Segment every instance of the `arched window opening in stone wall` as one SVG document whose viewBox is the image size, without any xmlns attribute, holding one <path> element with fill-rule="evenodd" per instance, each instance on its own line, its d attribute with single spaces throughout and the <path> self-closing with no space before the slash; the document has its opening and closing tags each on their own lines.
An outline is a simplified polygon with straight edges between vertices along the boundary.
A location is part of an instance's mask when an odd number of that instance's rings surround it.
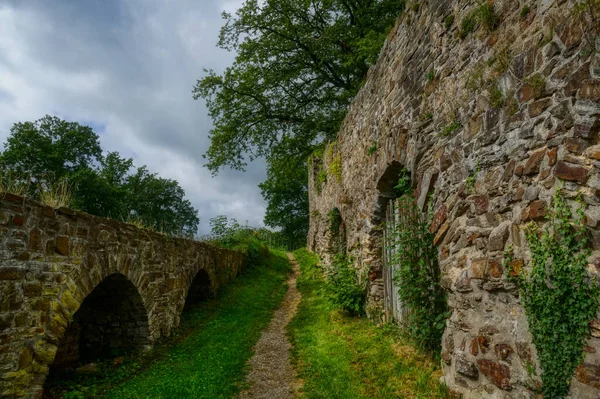
<svg viewBox="0 0 600 399">
<path fill-rule="evenodd" d="M 184 308 L 200 303 L 209 299 L 213 297 L 214 293 L 210 277 L 206 270 L 202 269 L 197 272 L 197 273 L 192 282 L 187 295 L 185 303 Z"/>
<path fill-rule="evenodd" d="M 100 360 L 114 358 L 131 352 L 143 349 L 150 344 L 147 312 L 137 288 L 124 275 L 117 273 L 108 276 L 88 295 L 74 315 L 72 321 L 66 330 L 58 347 L 54 362 L 50 368 L 50 374 L 46 382 L 51 381 L 55 375 L 63 371 L 76 368 Z"/>
</svg>

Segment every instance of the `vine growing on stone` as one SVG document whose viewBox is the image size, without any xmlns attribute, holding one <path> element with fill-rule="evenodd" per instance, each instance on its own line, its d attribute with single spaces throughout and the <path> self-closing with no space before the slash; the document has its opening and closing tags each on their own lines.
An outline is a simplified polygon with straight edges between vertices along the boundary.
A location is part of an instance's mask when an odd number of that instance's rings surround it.
<svg viewBox="0 0 600 399">
<path fill-rule="evenodd" d="M 433 235 L 430 230 L 430 218 L 421 213 L 412 195 L 405 195 L 397 200 L 400 217 L 399 223 L 391 229 L 388 245 L 392 245 L 392 252 L 391 263 L 395 270 L 395 279 L 401 301 L 409 310 L 406 321 L 407 333 L 418 345 L 427 350 L 439 351 L 448 311 L 445 292 L 440 284 L 440 270 L 438 262 L 438 252 L 436 247 L 433 243 Z"/>
<path fill-rule="evenodd" d="M 571 378 L 584 356 L 583 347 L 590 332 L 589 324 L 597 314 L 600 289 L 597 282 L 589 276 L 587 269 L 587 259 L 590 253 L 585 225 L 584 206 L 581 201 L 574 218 L 571 209 L 558 191 L 554 198 L 553 210 L 548 217 L 548 222 L 542 229 L 536 223 L 530 223 L 525 230 L 527 240 L 532 256 L 530 272 L 520 272 L 518 276 L 521 300 L 527 314 L 529 325 L 538 354 L 542 375 L 542 390 L 545 398 L 563 398 L 568 394 Z"/>
</svg>

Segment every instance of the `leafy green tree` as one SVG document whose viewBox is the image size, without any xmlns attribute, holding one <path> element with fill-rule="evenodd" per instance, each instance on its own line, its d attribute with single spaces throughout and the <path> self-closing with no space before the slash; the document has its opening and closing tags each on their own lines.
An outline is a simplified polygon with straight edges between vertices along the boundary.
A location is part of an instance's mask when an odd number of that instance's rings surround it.
<svg viewBox="0 0 600 399">
<path fill-rule="evenodd" d="M 404 0 L 246 0 L 235 16 L 224 13 L 225 24 L 221 29 L 218 46 L 238 53 L 235 62 L 220 75 L 208 69 L 193 89 L 194 99 L 205 98 L 215 127 L 210 134 L 211 144 L 205 156 L 208 160 L 207 167 L 215 174 L 224 166 L 243 170 L 247 161 L 259 157 L 266 157 L 269 169 L 268 179 L 261 187 L 271 209 L 266 222 L 278 225 L 290 232 L 295 231 L 296 216 L 289 221 L 278 216 L 284 208 L 294 213 L 298 207 L 306 206 L 305 185 L 294 184 L 296 178 L 305 177 L 277 170 L 283 159 L 294 160 L 293 164 L 300 166 L 316 145 L 335 137 L 349 104 L 358 91 L 369 68 L 375 61 L 387 33 L 404 7 Z M 290 186 L 294 186 L 298 204 L 291 205 Z M 303 224 L 307 225 L 309 216 L 305 213 Z M 284 188 L 287 193 L 277 193 Z"/>
<path fill-rule="evenodd" d="M 285 159 L 277 159 L 270 157 L 271 164 L 275 167 L 270 167 L 267 172 L 267 179 L 259 185 L 263 196 L 268 203 L 265 215 L 265 224 L 272 227 L 281 227 L 281 234 L 288 239 L 291 246 L 297 248 L 305 245 L 308 232 L 308 189 L 307 185 L 308 177 L 306 157 L 298 157 L 288 162 L 284 162 Z"/>
<path fill-rule="evenodd" d="M 199 221 L 197 211 L 185 197 L 185 191 L 179 185 L 177 181 L 158 177 L 157 174 L 150 173 L 145 166 L 137 169 L 136 173 L 128 176 L 124 185 L 127 193 L 128 217 L 137 219 L 147 226 L 155 230 L 177 235 L 192 236 L 196 234 Z"/>
<path fill-rule="evenodd" d="M 118 152 L 109 152 L 104 156 L 97 136 L 90 127 L 81 125 L 75 122 L 68 122 L 52 116 L 46 116 L 34 122 L 15 123 L 5 145 L 5 150 L 0 156 L 0 165 L 4 174 L 14 176 L 20 181 L 28 185 L 28 194 L 35 197 L 40 186 L 51 187 L 61 181 L 67 180 L 73 192 L 72 206 L 92 214 L 128 221 L 135 219 L 152 228 L 170 234 L 190 236 L 196 234 L 199 221 L 196 211 L 185 197 L 185 192 L 175 180 L 161 178 L 149 172 L 145 166 L 139 168 L 132 173 L 133 162 L 132 158 L 122 158 Z"/>
<path fill-rule="evenodd" d="M 5 149 L 0 158 L 0 162 L 4 168 L 12 171 L 20 176 L 27 177 L 35 181 L 47 181 L 51 183 L 60 180 L 77 171 L 92 167 L 103 158 L 98 136 L 90 127 L 81 125 L 75 122 L 69 122 L 47 115 L 34 122 L 15 123 L 11 129 L 11 133 L 5 144 Z"/>
</svg>

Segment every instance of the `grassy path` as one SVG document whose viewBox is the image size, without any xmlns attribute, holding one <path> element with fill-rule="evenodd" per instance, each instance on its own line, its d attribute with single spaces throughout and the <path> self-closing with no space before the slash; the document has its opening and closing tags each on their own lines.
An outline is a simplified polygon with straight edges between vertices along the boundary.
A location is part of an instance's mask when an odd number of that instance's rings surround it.
<svg viewBox="0 0 600 399">
<path fill-rule="evenodd" d="M 329 309 L 327 301 L 319 292 L 324 282 L 316 265 L 318 261 L 316 256 L 304 250 L 297 250 L 295 254 L 301 269 L 301 275 L 298 280 L 298 287 L 302 294 L 302 300 L 296 317 L 288 327 L 288 333 L 294 346 L 293 355 L 299 375 L 304 382 L 303 397 L 314 399 L 321 398 L 325 399 L 396 398 L 426 399 L 450 398 L 445 388 L 438 383 L 441 372 L 436 362 L 426 355 L 421 353 L 401 338 L 396 327 L 377 327 L 365 318 L 353 318 Z"/>
<path fill-rule="evenodd" d="M 253 354 L 252 350 L 262 331 L 268 324 L 275 310 L 281 302 L 286 291 L 285 279 L 290 267 L 284 252 L 276 256 L 272 255 L 267 265 L 255 266 L 245 271 L 231 284 L 223 288 L 218 297 L 185 312 L 181 327 L 174 337 L 159 345 L 149 354 L 128 358 L 123 365 L 116 367 L 110 364 L 102 365 L 102 374 L 92 377 L 77 377 L 72 380 L 61 381 L 59 386 L 54 388 L 54 397 L 75 398 L 170 398 L 233 398 L 243 388 L 247 361 Z"/>
<path fill-rule="evenodd" d="M 286 327 L 295 315 L 302 296 L 296 288 L 296 281 L 298 273 L 298 265 L 295 261 L 292 254 L 287 255 L 293 267 L 292 272 L 288 274 L 287 283 L 288 289 L 282 305 L 276 310 L 268 327 L 263 331 L 259 340 L 254 348 L 255 352 L 249 363 L 251 370 L 247 376 L 247 381 L 249 388 L 241 393 L 237 399 L 293 399 L 297 390 L 295 378 L 296 373 L 292 365 L 290 353 L 291 345 L 286 333 Z"/>
</svg>

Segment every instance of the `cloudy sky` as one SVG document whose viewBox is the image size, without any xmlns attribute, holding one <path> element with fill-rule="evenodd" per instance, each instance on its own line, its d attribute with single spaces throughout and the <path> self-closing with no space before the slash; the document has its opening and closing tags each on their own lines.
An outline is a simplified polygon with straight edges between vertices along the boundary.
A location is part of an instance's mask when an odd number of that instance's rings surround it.
<svg viewBox="0 0 600 399">
<path fill-rule="evenodd" d="M 195 207 L 200 211 L 200 234 L 208 232 L 208 220 L 215 215 L 225 214 L 256 226 L 262 225 L 265 207 L 257 185 L 265 176 L 264 165 L 259 162 L 250 165 L 246 173 L 225 170 L 213 179 L 205 167 L 202 155 L 209 146 L 208 134 L 211 124 L 204 101 L 193 101 L 191 90 L 205 67 L 221 71 L 233 61 L 233 55 L 215 47 L 223 11 L 233 12 L 242 4 L 240 0 L 0 0 L 0 141 L 4 143 L 12 125 L 18 121 L 32 121 L 49 114 L 92 126 L 100 137 L 103 150 L 119 151 L 122 156 L 133 157 L 137 166 L 145 165 L 162 176 L 178 180 Z"/>
</svg>

